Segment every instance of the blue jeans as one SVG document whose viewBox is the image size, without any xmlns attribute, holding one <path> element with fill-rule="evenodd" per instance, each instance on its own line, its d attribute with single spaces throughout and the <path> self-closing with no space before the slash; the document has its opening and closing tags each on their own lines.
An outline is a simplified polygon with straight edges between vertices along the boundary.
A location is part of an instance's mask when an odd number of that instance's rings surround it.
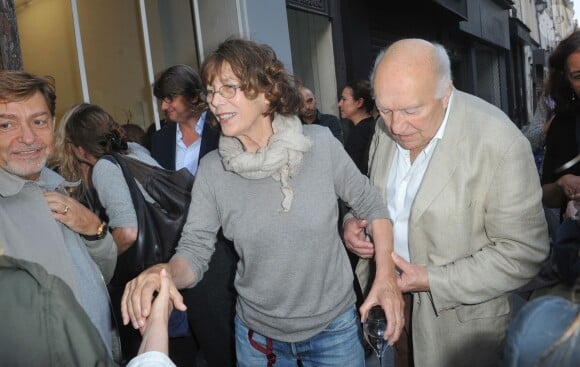
<svg viewBox="0 0 580 367">
<path fill-rule="evenodd" d="M 304 367 L 326 366 L 331 367 L 364 367 L 364 353 L 360 323 L 356 309 L 353 305 L 349 310 L 340 315 L 334 320 L 321 332 L 307 340 L 291 343 L 273 340 L 273 351 L 276 356 L 274 367 L 297 367 L 297 360 L 301 360 Z M 248 328 L 236 315 L 235 320 L 236 350 L 238 367 L 266 367 L 268 363 L 266 355 L 254 348 L 250 343 L 248 336 Z M 255 331 L 252 339 L 264 347 L 266 346 L 266 338 Z"/>
<path fill-rule="evenodd" d="M 533 366 L 537 365 L 546 366 L 577 366 L 580 359 L 580 349 L 577 344 L 577 338 L 573 336 L 563 343 L 543 360 L 541 360 L 574 321 L 580 311 L 580 306 L 561 297 L 549 296 L 543 296 L 528 302 L 518 313 L 507 328 L 506 338 L 502 360 L 499 366 L 508 367 Z"/>
</svg>

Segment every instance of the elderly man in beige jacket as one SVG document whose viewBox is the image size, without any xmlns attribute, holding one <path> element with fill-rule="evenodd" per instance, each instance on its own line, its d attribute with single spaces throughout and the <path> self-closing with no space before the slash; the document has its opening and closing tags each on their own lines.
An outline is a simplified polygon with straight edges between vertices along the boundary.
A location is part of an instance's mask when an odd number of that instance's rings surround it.
<svg viewBox="0 0 580 367">
<path fill-rule="evenodd" d="M 541 204 L 541 190 L 529 143 L 504 113 L 487 102 L 453 88 L 449 59 L 443 47 L 420 39 L 406 39 L 395 43 L 378 56 L 373 73 L 373 83 L 377 106 L 381 116 L 370 150 L 369 167 L 371 181 L 380 188 L 394 226 L 395 263 L 400 271 L 398 285 L 407 296 L 406 341 L 397 342 L 396 364 L 423 366 L 492 366 L 498 363 L 505 329 L 511 317 L 509 293 L 530 280 L 537 272 L 548 251 L 547 228 Z M 345 221 L 345 239 L 350 250 L 365 258 L 373 256 L 372 243 L 365 241 L 363 236 L 365 221 L 352 218 Z"/>
</svg>

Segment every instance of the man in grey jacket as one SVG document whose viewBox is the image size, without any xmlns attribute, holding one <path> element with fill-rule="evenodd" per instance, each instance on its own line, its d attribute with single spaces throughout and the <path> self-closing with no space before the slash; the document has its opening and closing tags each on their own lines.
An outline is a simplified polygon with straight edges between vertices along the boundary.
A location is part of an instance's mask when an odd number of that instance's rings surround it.
<svg viewBox="0 0 580 367">
<path fill-rule="evenodd" d="M 108 351 L 112 355 L 113 345 L 112 328 L 106 288 L 106 284 L 112 276 L 116 263 L 116 248 L 104 222 L 77 201 L 67 195 L 66 188 L 72 186 L 59 175 L 44 166 L 53 147 L 55 120 L 55 92 L 52 80 L 23 72 L 2 70 L 0 74 L 0 209 L 0 242 L 6 244 L 5 254 L 15 258 L 37 263 L 43 266 L 49 274 L 58 276 L 71 288 L 77 300 L 99 332 Z"/>
</svg>

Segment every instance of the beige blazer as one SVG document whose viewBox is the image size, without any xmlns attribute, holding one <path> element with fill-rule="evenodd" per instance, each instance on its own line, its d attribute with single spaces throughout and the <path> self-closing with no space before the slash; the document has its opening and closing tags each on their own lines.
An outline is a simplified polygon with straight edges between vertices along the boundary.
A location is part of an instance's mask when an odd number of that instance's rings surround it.
<svg viewBox="0 0 580 367">
<path fill-rule="evenodd" d="M 494 106 L 478 98 L 455 90 L 443 139 L 439 141 L 411 209 L 409 241 L 411 262 L 428 267 L 431 292 L 414 293 L 412 327 L 415 365 L 439 367 L 448 366 L 494 366 L 498 360 L 506 326 L 512 316 L 508 293 L 529 281 L 537 272 L 549 249 L 547 228 L 541 203 L 542 192 L 529 143 L 506 115 Z M 369 163 L 371 181 L 378 186 L 386 202 L 386 185 L 396 146 L 380 119 L 370 150 Z"/>
</svg>

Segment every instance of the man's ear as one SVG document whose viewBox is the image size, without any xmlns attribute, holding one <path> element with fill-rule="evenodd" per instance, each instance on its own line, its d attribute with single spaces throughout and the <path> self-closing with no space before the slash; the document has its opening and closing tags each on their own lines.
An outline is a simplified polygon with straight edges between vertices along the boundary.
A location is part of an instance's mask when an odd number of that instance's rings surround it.
<svg viewBox="0 0 580 367">
<path fill-rule="evenodd" d="M 445 108 L 447 108 L 449 103 L 450 98 L 453 90 L 453 82 L 451 81 L 449 81 L 445 94 L 442 100 L 443 106 Z"/>
</svg>

